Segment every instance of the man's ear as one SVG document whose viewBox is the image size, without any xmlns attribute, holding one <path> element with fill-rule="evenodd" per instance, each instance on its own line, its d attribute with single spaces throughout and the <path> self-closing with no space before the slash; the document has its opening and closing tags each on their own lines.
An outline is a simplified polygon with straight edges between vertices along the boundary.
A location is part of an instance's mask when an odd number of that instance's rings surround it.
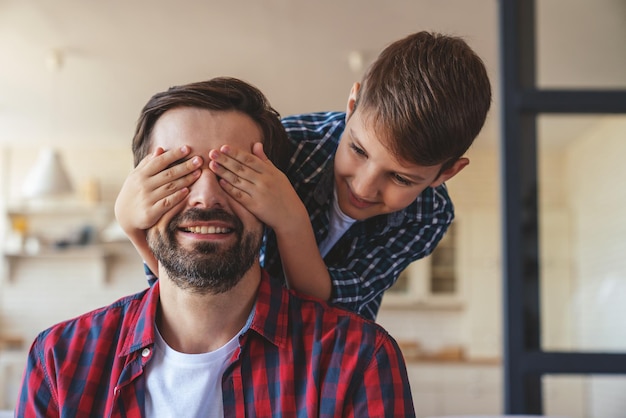
<svg viewBox="0 0 626 418">
<path fill-rule="evenodd" d="M 355 82 L 352 87 L 349 96 L 347 104 L 346 113 L 346 122 L 350 117 L 355 109 L 356 102 L 357 96 L 361 86 L 359 82 Z"/>
<path fill-rule="evenodd" d="M 453 177 L 469 164 L 469 159 L 464 157 L 458 159 L 451 167 L 440 173 L 438 177 L 428 186 L 432 187 L 436 187 L 442 184 Z"/>
</svg>

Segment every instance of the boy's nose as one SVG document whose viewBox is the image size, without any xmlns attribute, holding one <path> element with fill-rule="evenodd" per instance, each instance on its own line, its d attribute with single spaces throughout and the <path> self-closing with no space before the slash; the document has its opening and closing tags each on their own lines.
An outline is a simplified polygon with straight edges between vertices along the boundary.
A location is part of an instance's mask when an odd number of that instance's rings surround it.
<svg viewBox="0 0 626 418">
<path fill-rule="evenodd" d="M 227 195 L 220 185 L 218 177 L 210 169 L 205 168 L 196 182 L 191 185 L 188 199 L 190 207 L 209 208 L 213 208 L 217 207 L 224 208 L 226 204 Z"/>
<path fill-rule="evenodd" d="M 377 179 L 375 173 L 371 173 L 364 171 L 354 177 L 352 184 L 353 191 L 359 198 L 366 199 L 373 199 L 377 196 L 378 192 L 378 188 Z"/>
</svg>

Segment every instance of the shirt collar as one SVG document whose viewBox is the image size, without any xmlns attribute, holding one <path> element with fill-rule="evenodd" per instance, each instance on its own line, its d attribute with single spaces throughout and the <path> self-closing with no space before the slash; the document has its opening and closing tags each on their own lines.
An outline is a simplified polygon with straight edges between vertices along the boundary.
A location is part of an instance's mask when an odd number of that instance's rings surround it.
<svg viewBox="0 0 626 418">
<path fill-rule="evenodd" d="M 120 339 L 125 342 L 120 354 L 124 356 L 155 343 L 155 334 L 156 314 L 159 301 L 160 287 L 160 282 L 157 280 L 154 285 L 145 290 L 141 299 L 141 304 L 135 315 L 127 317 L 125 320 L 130 322 L 129 326 L 122 327 L 128 333 L 125 335 L 120 335 Z"/>
<path fill-rule="evenodd" d="M 279 281 L 271 279 L 266 271 L 262 269 L 262 275 L 257 294 L 257 298 L 254 308 L 254 313 L 248 328 L 256 332 L 277 346 L 284 346 L 288 339 L 288 322 L 289 294 Z M 155 284 L 145 291 L 141 300 L 141 306 L 136 315 L 127 319 L 132 322 L 129 327 L 123 327 L 128 330 L 126 335 L 121 335 L 120 339 L 125 343 L 119 355 L 126 356 L 147 346 L 154 344 L 155 340 L 155 323 L 160 291 L 160 283 L 157 279 Z"/>
<path fill-rule="evenodd" d="M 250 330 L 254 331 L 262 336 L 272 343 L 278 346 L 286 346 L 288 340 L 289 312 L 289 293 L 278 280 L 271 279 L 266 271 L 262 269 L 262 278 L 258 289 L 256 302 L 254 316 L 250 325 Z"/>
</svg>

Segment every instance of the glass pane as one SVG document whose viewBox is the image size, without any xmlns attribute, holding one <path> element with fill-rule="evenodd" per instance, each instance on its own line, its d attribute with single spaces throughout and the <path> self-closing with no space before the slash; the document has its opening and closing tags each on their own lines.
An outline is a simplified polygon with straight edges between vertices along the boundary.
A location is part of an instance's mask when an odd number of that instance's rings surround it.
<svg viewBox="0 0 626 418">
<path fill-rule="evenodd" d="M 430 256 L 431 267 L 431 271 L 429 283 L 430 293 L 437 295 L 454 295 L 457 289 L 456 268 L 456 241 L 455 232 L 456 226 L 454 221 L 449 227 L 446 233 Z"/>
<path fill-rule="evenodd" d="M 626 376 L 621 375 L 611 376 L 613 375 L 565 376 L 548 375 L 543 377 L 543 388 L 544 414 L 548 416 L 560 416 L 572 418 L 622 418 L 626 409 Z"/>
<path fill-rule="evenodd" d="M 537 28 L 537 84 L 541 88 L 626 88 L 626 49 L 623 44 L 626 37 L 626 2 L 622 0 L 538 0 L 536 4 Z"/>
<path fill-rule="evenodd" d="M 601 351 L 626 351 L 626 336 L 623 319 L 626 315 L 626 212 L 626 192 L 621 183 L 626 173 L 624 158 L 626 154 L 626 115 L 598 115 L 594 116 L 541 116 L 538 120 L 538 155 L 540 276 L 541 284 L 542 336 L 543 350 Z"/>
</svg>

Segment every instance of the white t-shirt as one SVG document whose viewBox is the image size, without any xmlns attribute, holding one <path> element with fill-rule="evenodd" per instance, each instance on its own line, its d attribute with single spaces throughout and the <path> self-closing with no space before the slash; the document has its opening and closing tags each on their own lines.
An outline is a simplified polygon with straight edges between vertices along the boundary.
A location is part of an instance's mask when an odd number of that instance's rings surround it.
<svg viewBox="0 0 626 418">
<path fill-rule="evenodd" d="M 222 376 L 239 344 L 238 339 L 241 331 L 225 345 L 215 351 L 199 354 L 187 354 L 176 351 L 169 347 L 156 329 L 156 341 L 152 360 L 147 364 L 144 372 L 146 376 L 146 391 L 145 412 L 147 418 L 177 418 L 181 417 L 192 418 L 223 417 Z"/>
<path fill-rule="evenodd" d="M 330 219 L 328 235 L 325 240 L 320 243 L 319 250 L 322 257 L 325 257 L 334 245 L 356 220 L 348 216 L 342 212 L 338 204 L 336 186 L 333 190 L 333 200 L 330 208 L 329 219 Z"/>
</svg>

